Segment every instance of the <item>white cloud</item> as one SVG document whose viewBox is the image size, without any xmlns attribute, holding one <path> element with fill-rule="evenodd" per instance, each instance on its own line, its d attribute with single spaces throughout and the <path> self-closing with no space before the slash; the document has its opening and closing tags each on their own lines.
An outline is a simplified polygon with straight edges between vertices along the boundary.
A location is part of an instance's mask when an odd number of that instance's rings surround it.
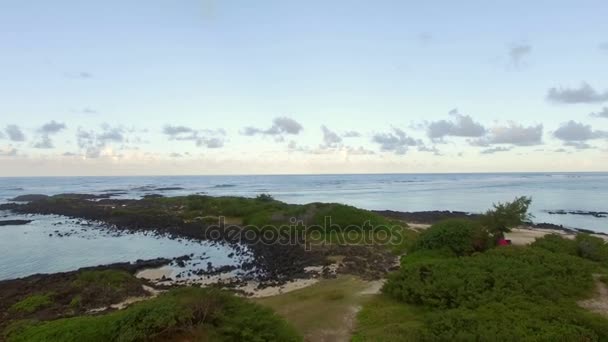
<svg viewBox="0 0 608 342">
<path fill-rule="evenodd" d="M 21 129 L 16 125 L 12 124 L 6 126 L 5 131 L 11 141 L 17 142 L 21 142 L 26 140 L 26 138 L 24 134 Z"/>
<path fill-rule="evenodd" d="M 461 114 L 455 109 L 449 112 L 453 119 L 452 121 L 441 120 L 430 123 L 427 128 L 427 134 L 430 139 L 435 140 L 440 140 L 447 136 L 464 137 L 480 137 L 484 135 L 486 131 L 485 127 L 479 123 L 475 122 L 470 116 Z"/>
<path fill-rule="evenodd" d="M 321 128 L 323 135 L 323 145 L 321 146 L 328 148 L 334 148 L 338 146 L 338 145 L 342 143 L 342 138 L 336 133 L 327 128 L 325 125 L 322 125 Z"/>
<path fill-rule="evenodd" d="M 567 122 L 562 124 L 553 134 L 557 139 L 568 142 L 578 142 L 596 139 L 604 138 L 608 138 L 608 132 L 596 130 L 593 130 L 591 126 L 571 120 Z"/>
<path fill-rule="evenodd" d="M 590 113 L 590 116 L 598 118 L 608 118 L 608 107 L 603 107 L 601 111 L 597 112 Z"/>
<path fill-rule="evenodd" d="M 517 69 L 523 66 L 523 61 L 526 56 L 530 54 L 532 50 L 532 46 L 528 44 L 524 44 L 518 43 L 520 44 L 514 44 L 509 47 L 509 53 L 510 65 Z"/>
<path fill-rule="evenodd" d="M 277 136 L 280 138 L 276 140 L 282 141 L 285 134 L 292 135 L 297 135 L 303 130 L 303 126 L 299 123 L 293 119 L 286 117 L 278 117 L 273 120 L 273 123 L 271 127 L 267 129 L 261 129 L 249 126 L 244 128 L 241 133 L 242 134 L 248 136 L 252 136 L 260 134 L 265 135 Z"/>
<path fill-rule="evenodd" d="M 384 133 L 378 133 L 373 136 L 372 139 L 373 142 L 379 144 L 381 151 L 393 152 L 396 154 L 405 154 L 410 146 L 417 146 L 422 144 L 422 142 L 413 138 L 408 136 L 404 131 L 398 128 L 392 128 L 392 132 Z"/>
<path fill-rule="evenodd" d="M 608 91 L 598 92 L 587 83 L 583 82 L 579 88 L 570 88 L 560 87 L 558 88 L 554 87 L 549 89 L 547 95 L 547 99 L 554 102 L 559 103 L 575 104 L 576 103 L 595 103 L 608 101 Z"/>
<path fill-rule="evenodd" d="M 472 145 L 483 146 L 488 146 L 494 144 L 509 144 L 519 146 L 530 146 L 542 144 L 543 126 L 542 124 L 534 126 L 524 127 L 523 125 L 511 122 L 505 126 L 497 126 L 490 129 L 488 135 L 479 139 L 472 141 Z"/>
<path fill-rule="evenodd" d="M 197 147 L 220 148 L 224 146 L 226 133 L 224 129 L 211 130 L 207 129 L 199 130 L 190 127 L 182 126 L 176 126 L 166 125 L 163 129 L 163 133 L 168 136 L 170 140 L 183 141 L 194 141 Z"/>
</svg>

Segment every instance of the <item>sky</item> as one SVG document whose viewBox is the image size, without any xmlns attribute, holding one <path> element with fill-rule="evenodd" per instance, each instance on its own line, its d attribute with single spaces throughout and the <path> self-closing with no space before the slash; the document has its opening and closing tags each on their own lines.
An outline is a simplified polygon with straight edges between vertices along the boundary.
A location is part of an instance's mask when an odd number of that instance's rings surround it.
<svg viewBox="0 0 608 342">
<path fill-rule="evenodd" d="M 0 176 L 145 175 L 473 172 L 608 171 L 608 11 L 607 1 L 471 1 L 349 1 L 120 0 L 92 1 L 0 0 Z"/>
</svg>

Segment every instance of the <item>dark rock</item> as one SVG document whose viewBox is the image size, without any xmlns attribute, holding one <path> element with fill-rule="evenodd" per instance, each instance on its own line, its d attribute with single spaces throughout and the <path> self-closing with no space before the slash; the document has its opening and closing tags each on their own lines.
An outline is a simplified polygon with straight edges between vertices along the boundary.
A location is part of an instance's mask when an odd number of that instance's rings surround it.
<svg viewBox="0 0 608 342">
<path fill-rule="evenodd" d="M 32 222 L 32 220 L 1 220 L 0 222 L 0 226 L 17 225 L 23 225 L 28 224 Z"/>
<path fill-rule="evenodd" d="M 49 196 L 40 194 L 26 194 L 28 195 L 23 195 L 15 197 L 16 198 L 11 199 L 11 201 L 22 202 L 26 202 L 44 200 L 48 198 L 49 198 Z"/>
<path fill-rule="evenodd" d="M 458 211 L 430 211 L 408 212 L 404 212 L 388 210 L 383 211 L 372 211 L 378 214 L 385 217 L 413 223 L 428 224 L 433 224 L 446 219 L 464 218 L 471 219 L 477 219 L 482 215 Z"/>
</svg>

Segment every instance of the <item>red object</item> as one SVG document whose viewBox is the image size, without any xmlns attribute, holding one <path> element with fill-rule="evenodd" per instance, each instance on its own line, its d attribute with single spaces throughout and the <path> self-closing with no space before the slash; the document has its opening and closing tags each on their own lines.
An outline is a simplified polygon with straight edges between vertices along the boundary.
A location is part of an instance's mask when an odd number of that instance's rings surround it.
<svg viewBox="0 0 608 342">
<path fill-rule="evenodd" d="M 500 239 L 499 241 L 498 239 L 498 245 L 501 246 L 506 246 L 511 244 L 511 241 L 509 240 L 504 239 Z"/>
</svg>

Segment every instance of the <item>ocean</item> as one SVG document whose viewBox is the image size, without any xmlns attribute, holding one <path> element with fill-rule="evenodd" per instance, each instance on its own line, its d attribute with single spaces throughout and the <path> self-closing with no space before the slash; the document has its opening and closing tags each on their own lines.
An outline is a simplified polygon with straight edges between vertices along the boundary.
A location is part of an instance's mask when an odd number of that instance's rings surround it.
<svg viewBox="0 0 608 342">
<path fill-rule="evenodd" d="M 252 197 L 262 193 L 270 194 L 275 198 L 289 203 L 336 202 L 373 210 L 419 211 L 430 210 L 453 210 L 477 213 L 490 208 L 493 203 L 511 200 L 518 196 L 531 196 L 533 200 L 531 210 L 535 222 L 544 222 L 608 233 L 608 218 L 586 215 L 550 214 L 549 211 L 608 211 L 608 173 L 486 173 L 482 174 L 389 174 L 341 175 L 262 175 L 240 176 L 74 177 L 0 178 L 0 204 L 18 195 L 29 194 L 88 193 L 101 194 L 109 192 L 121 193 L 114 198 L 138 198 L 144 195 L 156 193 L 171 196 L 188 194 L 227 195 Z M 89 229 L 78 222 L 58 225 L 58 217 L 34 217 L 31 225 L 0 227 L 0 279 L 20 277 L 31 274 L 65 271 L 87 266 L 149 258 L 182 256 L 187 252 L 203 250 L 219 264 L 230 264 L 228 248 L 133 234 L 117 236 L 109 235 L 101 229 Z M 0 211 L 0 220 L 19 218 L 15 215 Z M 67 237 L 57 238 L 58 234 L 69 233 Z"/>
</svg>

